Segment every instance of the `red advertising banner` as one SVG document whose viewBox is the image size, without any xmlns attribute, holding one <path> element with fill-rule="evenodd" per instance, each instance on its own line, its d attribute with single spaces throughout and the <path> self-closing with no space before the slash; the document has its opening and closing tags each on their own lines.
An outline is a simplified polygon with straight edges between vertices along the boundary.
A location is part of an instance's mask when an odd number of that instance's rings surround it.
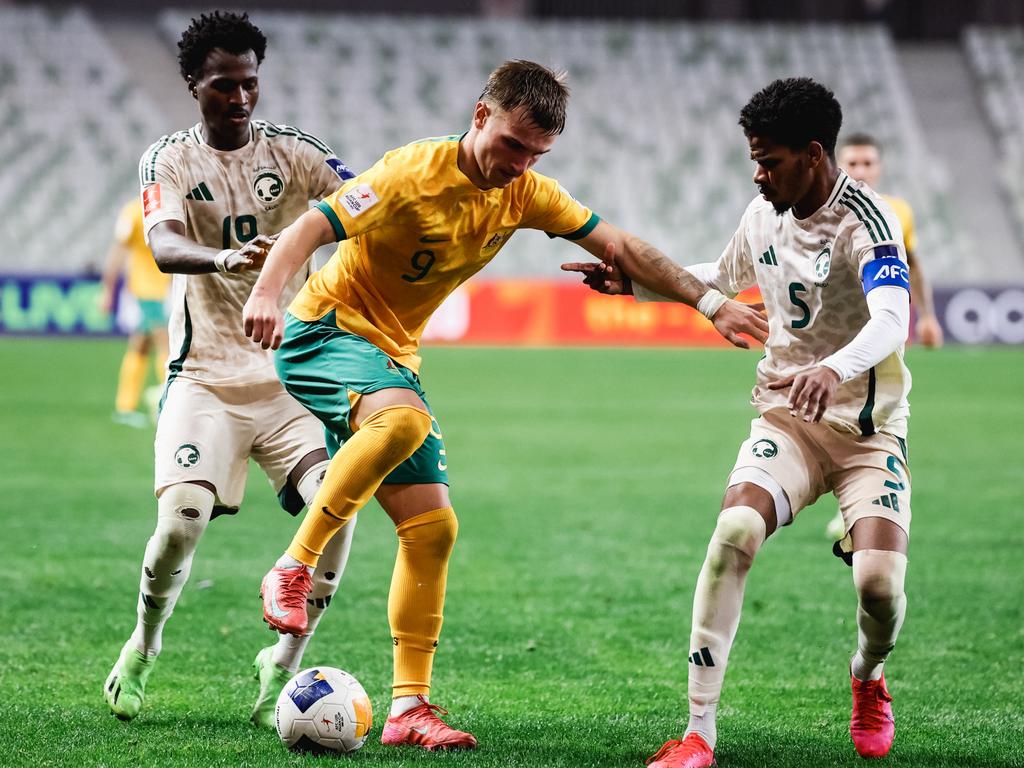
<svg viewBox="0 0 1024 768">
<path fill-rule="evenodd" d="M 424 340 L 428 342 L 542 346 L 572 345 L 729 346 L 706 319 L 694 310 L 681 304 L 656 302 L 638 303 L 631 297 L 600 295 L 580 284 L 555 281 L 521 280 L 475 281 L 464 285 L 445 302 L 427 326 Z M 742 301 L 758 301 L 757 291 L 741 294 Z"/>
</svg>

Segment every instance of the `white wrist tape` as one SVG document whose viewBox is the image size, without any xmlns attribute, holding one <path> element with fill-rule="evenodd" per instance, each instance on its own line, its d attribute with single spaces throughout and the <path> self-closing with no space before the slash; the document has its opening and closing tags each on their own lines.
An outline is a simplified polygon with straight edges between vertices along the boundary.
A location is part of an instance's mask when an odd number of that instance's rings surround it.
<svg viewBox="0 0 1024 768">
<path fill-rule="evenodd" d="M 728 301 L 727 297 L 717 290 L 713 289 L 709 289 L 700 299 L 697 306 L 697 310 L 708 319 L 711 320 L 724 304 Z"/>
<path fill-rule="evenodd" d="M 223 273 L 228 271 L 226 261 L 229 255 L 235 251 L 229 248 L 221 251 L 214 257 L 214 264 L 217 271 Z"/>
</svg>

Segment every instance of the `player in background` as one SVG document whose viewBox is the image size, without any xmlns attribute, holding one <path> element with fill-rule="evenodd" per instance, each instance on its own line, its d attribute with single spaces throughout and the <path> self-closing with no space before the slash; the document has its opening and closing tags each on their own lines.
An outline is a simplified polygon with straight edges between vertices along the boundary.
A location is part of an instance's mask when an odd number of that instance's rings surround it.
<svg viewBox="0 0 1024 768">
<path fill-rule="evenodd" d="M 164 307 L 171 278 L 159 270 L 144 237 L 142 207 L 137 197 L 122 206 L 115 228 L 115 238 L 109 250 L 101 285 L 100 306 L 105 313 L 112 313 L 121 276 L 125 274 L 125 289 L 122 293 L 122 301 L 128 301 L 135 305 L 127 309 L 133 323 L 120 369 L 113 417 L 116 422 L 137 427 L 145 426 L 146 418 L 138 410 L 147 376 L 148 360 L 152 354 L 157 379 L 162 384 L 166 377 L 166 361 L 168 357 L 167 322 Z"/>
<path fill-rule="evenodd" d="M 943 332 L 935 313 L 933 293 L 917 255 L 917 242 L 914 213 L 907 200 L 891 195 L 882 195 L 894 211 L 902 227 L 907 259 L 911 272 L 911 292 L 916 319 L 915 334 L 918 341 L 927 348 L 940 348 L 943 343 Z M 840 142 L 837 157 L 839 165 L 853 180 L 863 182 L 873 189 L 877 189 L 882 175 L 882 150 L 875 138 L 865 133 L 850 133 Z"/>
<path fill-rule="evenodd" d="M 758 411 L 729 478 L 721 509 L 695 589 L 689 656 L 689 722 L 683 739 L 668 741 L 650 761 L 652 768 L 706 768 L 715 764 L 716 716 L 730 650 L 739 622 L 746 577 L 765 539 L 829 490 L 838 498 L 847 534 L 837 552 L 852 568 L 857 597 L 858 646 L 849 666 L 853 703 L 850 731 L 857 752 L 865 758 L 887 755 L 894 737 L 894 720 L 882 668 L 896 641 L 905 613 L 904 581 L 911 510 L 906 444 L 910 375 L 902 360 L 909 319 L 909 275 L 899 222 L 892 208 L 867 185 L 857 182 L 838 167 L 833 153 L 843 115 L 831 91 L 807 78 L 777 80 L 753 96 L 739 116 L 755 166 L 753 180 L 761 194 L 750 203 L 733 238 L 717 261 L 687 268 L 707 284 L 729 295 L 758 285 L 768 313 L 770 331 L 751 401 Z M 604 293 L 634 292 L 640 300 L 661 299 L 626 279 L 633 276 L 628 265 L 564 264 L 565 269 L 584 272 L 586 284 Z"/>
<path fill-rule="evenodd" d="M 170 327 L 172 356 L 155 441 L 155 490 L 158 501 L 157 526 L 144 552 L 136 626 L 103 687 L 110 710 L 123 720 L 135 717 L 143 705 L 146 684 L 162 646 L 162 631 L 187 580 L 197 544 L 213 516 L 236 513 L 242 501 L 250 456 L 262 467 L 285 509 L 295 515 L 313 499 L 329 462 L 321 424 L 285 392 L 276 375 L 271 354 L 251 344 L 241 333 L 240 314 L 275 234 L 353 175 L 321 141 L 296 129 L 250 119 L 259 95 L 258 71 L 267 40 L 245 15 L 217 12 L 194 19 L 179 41 L 179 67 L 202 116 L 197 126 L 160 138 L 140 159 L 140 174 L 146 233 L 158 266 L 174 275 Z M 281 634 L 276 644 L 259 651 L 255 664 L 261 687 L 251 720 L 272 728 L 277 694 L 299 665 L 304 649 L 345 568 L 353 527 L 350 523 L 331 543 L 312 578 L 308 625 L 299 636 Z M 306 263 L 282 292 L 286 299 L 302 286 Z"/>
<path fill-rule="evenodd" d="M 562 77 L 533 62 L 509 61 L 491 73 L 465 134 L 424 140 L 395 149 L 287 228 L 276 243 L 244 310 L 245 332 L 264 349 L 278 348 L 277 368 L 287 390 L 321 418 L 339 443 L 322 486 L 287 551 L 263 580 L 264 618 L 283 631 L 304 632 L 310 573 L 335 534 L 374 494 L 396 526 L 399 545 L 387 610 L 394 644 L 393 702 L 381 742 L 435 749 L 476 747 L 473 735 L 451 729 L 436 714 L 444 712 L 429 701 L 432 664 L 441 629 L 448 564 L 458 528 L 448 489 L 448 456 L 419 379 L 419 340 L 427 321 L 446 296 L 490 261 L 518 228 L 531 228 L 569 239 L 597 256 L 619 257 L 640 282 L 712 316 L 717 329 L 737 346 L 749 345 L 738 333 L 763 339 L 768 326 L 758 309 L 730 300 L 700 283 L 648 244 L 600 219 L 552 180 L 533 171 L 532 166 L 551 149 L 564 124 L 568 92 Z M 308 280 L 284 318 L 279 308 L 280 292 L 317 246 L 341 240 L 334 258 Z"/>
</svg>

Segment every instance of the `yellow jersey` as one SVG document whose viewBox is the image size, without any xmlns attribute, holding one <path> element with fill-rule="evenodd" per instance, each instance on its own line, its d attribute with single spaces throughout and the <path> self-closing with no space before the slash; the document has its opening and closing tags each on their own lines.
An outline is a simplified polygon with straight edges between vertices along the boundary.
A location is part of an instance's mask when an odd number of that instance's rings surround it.
<svg viewBox="0 0 1024 768">
<path fill-rule="evenodd" d="M 143 209 L 139 199 L 133 199 L 121 208 L 115 229 L 115 240 L 129 250 L 129 258 L 127 268 L 127 287 L 130 293 L 138 299 L 163 302 L 166 297 L 171 281 L 171 276 L 160 271 L 148 246 L 145 241 L 143 229 Z"/>
<path fill-rule="evenodd" d="M 332 225 L 340 247 L 325 267 L 310 276 L 288 310 L 301 321 L 314 321 L 335 310 L 338 327 L 368 340 L 397 362 L 418 373 L 421 360 L 417 353 L 422 332 L 432 313 L 453 290 L 486 265 L 518 228 L 533 228 L 570 239 L 580 239 L 593 230 L 600 218 L 566 192 L 556 181 L 530 170 L 504 188 L 481 190 L 457 167 L 459 135 L 419 141 L 388 152 L 370 169 L 352 179 L 317 205 Z"/>
<path fill-rule="evenodd" d="M 910 253 L 916 253 L 917 247 L 913 212 L 911 206 L 904 200 L 898 197 L 887 195 L 881 195 L 895 212 L 903 230 L 905 250 Z"/>
</svg>

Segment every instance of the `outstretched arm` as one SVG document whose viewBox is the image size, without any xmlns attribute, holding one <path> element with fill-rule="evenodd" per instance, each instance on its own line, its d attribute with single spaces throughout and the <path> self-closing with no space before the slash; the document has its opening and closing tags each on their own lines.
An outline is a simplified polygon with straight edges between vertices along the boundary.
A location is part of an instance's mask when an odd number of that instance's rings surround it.
<svg viewBox="0 0 1024 768">
<path fill-rule="evenodd" d="M 301 216 L 281 233 L 271 249 L 261 272 L 243 309 L 243 325 L 245 334 L 265 349 L 279 347 L 283 336 L 283 317 L 277 302 L 286 284 L 317 248 L 335 240 L 334 231 L 325 213 L 314 207 Z"/>
<path fill-rule="evenodd" d="M 721 292 L 709 287 L 644 240 L 621 230 L 602 220 L 591 233 L 576 242 L 614 269 L 594 270 L 575 269 L 584 272 L 587 283 L 599 291 L 604 282 L 612 283 L 608 292 L 622 293 L 632 289 L 631 281 L 667 298 L 693 307 L 710 319 L 722 336 L 739 348 L 749 348 L 749 343 L 739 335 L 745 334 L 763 343 L 767 340 L 768 326 L 760 305 L 749 305 L 727 299 Z M 626 280 L 616 279 L 615 267 L 619 269 Z M 562 268 L 575 268 L 582 265 L 566 265 Z"/>
<path fill-rule="evenodd" d="M 184 223 L 176 220 L 166 220 L 155 224 L 149 232 L 149 244 L 159 269 L 166 273 L 198 274 L 220 272 L 236 273 L 261 268 L 274 240 L 274 236 L 258 235 L 238 249 L 218 249 L 201 245 L 187 237 Z"/>
<path fill-rule="evenodd" d="M 915 330 L 916 337 L 926 348 L 937 348 L 943 345 L 943 332 L 935 314 L 933 294 L 931 286 L 921 268 L 920 261 L 916 256 L 917 252 L 907 249 L 907 259 L 911 275 L 911 292 L 917 315 Z"/>
</svg>

